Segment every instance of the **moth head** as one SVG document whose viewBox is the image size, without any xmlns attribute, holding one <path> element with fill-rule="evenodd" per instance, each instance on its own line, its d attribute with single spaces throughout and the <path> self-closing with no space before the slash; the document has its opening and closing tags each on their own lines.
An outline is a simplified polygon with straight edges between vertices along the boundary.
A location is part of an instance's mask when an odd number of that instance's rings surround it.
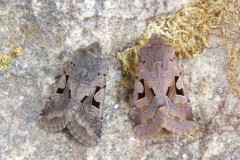
<svg viewBox="0 0 240 160">
<path fill-rule="evenodd" d="M 74 71 L 75 65 L 76 64 L 72 61 L 66 61 L 63 65 L 63 69 L 65 74 L 68 75 L 72 75 Z"/>
<path fill-rule="evenodd" d="M 171 59 L 174 59 L 175 55 L 175 54 L 174 50 L 170 44 L 157 34 L 155 33 L 156 34 L 152 34 L 147 44 L 146 44 L 139 49 L 139 64 L 140 62 L 142 66 L 143 65 L 146 70 L 150 71 L 156 68 L 163 68 L 164 70 L 168 69 L 169 63 Z"/>
</svg>

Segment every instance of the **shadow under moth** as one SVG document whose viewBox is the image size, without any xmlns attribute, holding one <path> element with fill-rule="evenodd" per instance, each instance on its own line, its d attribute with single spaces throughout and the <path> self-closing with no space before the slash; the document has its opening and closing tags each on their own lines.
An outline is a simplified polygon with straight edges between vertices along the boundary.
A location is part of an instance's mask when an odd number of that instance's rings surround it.
<svg viewBox="0 0 240 160">
<path fill-rule="evenodd" d="M 134 93 L 134 102 L 133 115 L 134 133 L 137 138 L 142 139 L 148 138 L 153 136 L 159 133 L 163 128 L 179 135 L 188 135 L 193 133 L 197 128 L 197 126 L 194 121 L 189 99 L 185 90 L 181 75 L 177 63 L 174 50 L 166 41 L 161 38 L 158 34 L 154 33 L 151 36 L 147 44 L 146 44 L 139 49 L 137 75 L 135 82 Z"/>
<path fill-rule="evenodd" d="M 100 140 L 102 129 L 102 108 L 104 100 L 105 89 L 106 83 L 106 63 L 105 59 L 99 57 L 101 54 L 101 49 L 99 43 L 92 43 L 89 47 L 85 48 L 81 48 L 76 51 L 73 60 L 65 62 L 63 66 L 63 74 L 58 78 L 53 95 L 52 95 L 39 116 L 38 125 L 41 129 L 52 132 L 57 132 L 61 131 L 66 128 L 73 137 L 79 142 L 87 146 L 96 146 Z"/>
</svg>

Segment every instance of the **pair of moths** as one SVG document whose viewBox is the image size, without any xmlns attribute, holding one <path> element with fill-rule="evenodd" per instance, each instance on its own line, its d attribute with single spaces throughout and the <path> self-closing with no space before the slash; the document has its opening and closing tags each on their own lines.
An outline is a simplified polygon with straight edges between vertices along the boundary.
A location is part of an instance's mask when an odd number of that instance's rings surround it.
<svg viewBox="0 0 240 160">
<path fill-rule="evenodd" d="M 152 34 L 147 44 L 143 46 L 139 49 L 139 60 L 137 72 L 137 77 L 135 81 L 133 117 L 134 129 L 135 136 L 140 139 L 148 138 L 158 133 L 164 128 L 174 133 L 181 135 L 185 135 L 193 133 L 197 127 L 193 120 L 193 116 L 188 97 L 186 93 L 179 69 L 178 70 L 177 62 L 173 48 L 157 34 Z M 63 66 L 63 74 L 59 77 L 56 88 L 53 94 L 40 115 L 38 122 L 39 127 L 47 131 L 57 132 L 67 128 L 74 138 L 81 143 L 87 146 L 93 146 L 97 145 L 100 139 L 102 130 L 102 110 L 104 98 L 104 94 L 106 83 L 106 59 L 100 58 L 101 50 L 99 43 L 94 43 L 88 47 L 77 50 L 73 60 L 65 62 Z"/>
</svg>

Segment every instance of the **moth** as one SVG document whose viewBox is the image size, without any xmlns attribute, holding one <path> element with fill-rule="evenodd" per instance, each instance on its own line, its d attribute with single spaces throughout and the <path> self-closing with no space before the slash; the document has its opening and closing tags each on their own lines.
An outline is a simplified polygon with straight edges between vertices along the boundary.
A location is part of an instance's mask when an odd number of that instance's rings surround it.
<svg viewBox="0 0 240 160">
<path fill-rule="evenodd" d="M 87 146 L 96 146 L 100 140 L 101 135 L 102 131 L 102 109 L 104 100 L 104 96 L 106 84 L 106 62 L 104 58 L 100 58 L 99 55 L 101 55 L 101 49 L 99 43 L 92 43 L 89 47 L 78 49 L 75 53 L 73 60 L 65 62 L 63 66 L 63 73 L 58 79 L 55 87 L 54 88 L 54 93 L 46 104 L 39 117 L 38 122 L 38 127 L 44 130 L 52 132 L 59 132 L 66 128 L 73 137 L 75 139 L 79 142 Z"/>
<path fill-rule="evenodd" d="M 186 135 L 191 134 L 197 129 L 197 125 L 195 123 L 193 119 L 192 109 L 182 79 L 181 73 L 179 70 L 176 59 L 174 49 L 163 39 L 157 34 L 153 33 L 150 38 L 147 44 L 146 44 L 139 49 L 137 72 L 134 89 L 134 100 L 133 117 L 134 133 L 137 138 L 142 139 L 148 138 L 153 136 L 159 133 L 163 128 L 179 135 Z"/>
</svg>

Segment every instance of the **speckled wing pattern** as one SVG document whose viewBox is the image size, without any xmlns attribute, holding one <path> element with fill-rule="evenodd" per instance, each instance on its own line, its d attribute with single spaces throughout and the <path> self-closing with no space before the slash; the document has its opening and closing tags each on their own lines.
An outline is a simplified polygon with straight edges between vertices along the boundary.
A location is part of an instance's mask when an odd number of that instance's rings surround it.
<svg viewBox="0 0 240 160">
<path fill-rule="evenodd" d="M 194 121 L 189 99 L 185 90 L 181 75 L 177 63 L 174 50 L 168 43 L 161 38 L 158 34 L 154 33 L 151 36 L 147 44 L 143 46 L 139 49 L 139 59 L 137 71 L 137 77 L 135 81 L 134 96 L 133 120 L 134 130 L 135 136 L 140 139 L 143 139 L 151 137 L 159 133 L 163 128 L 179 135 L 186 135 L 191 134 L 198 128 Z"/>
<path fill-rule="evenodd" d="M 61 131 L 65 128 L 67 128 L 72 136 L 79 142 L 87 146 L 96 146 L 100 140 L 102 129 L 102 110 L 104 99 L 105 90 L 106 84 L 106 62 L 104 58 L 100 58 L 99 55 L 101 55 L 101 49 L 99 43 L 94 43 L 86 48 L 82 48 L 77 50 L 74 57 L 72 61 L 68 61 L 64 63 L 63 68 L 63 73 L 56 83 L 57 86 L 55 87 L 54 94 L 52 95 L 42 111 L 39 118 L 38 123 L 39 128 L 47 131 L 56 132 Z"/>
</svg>

